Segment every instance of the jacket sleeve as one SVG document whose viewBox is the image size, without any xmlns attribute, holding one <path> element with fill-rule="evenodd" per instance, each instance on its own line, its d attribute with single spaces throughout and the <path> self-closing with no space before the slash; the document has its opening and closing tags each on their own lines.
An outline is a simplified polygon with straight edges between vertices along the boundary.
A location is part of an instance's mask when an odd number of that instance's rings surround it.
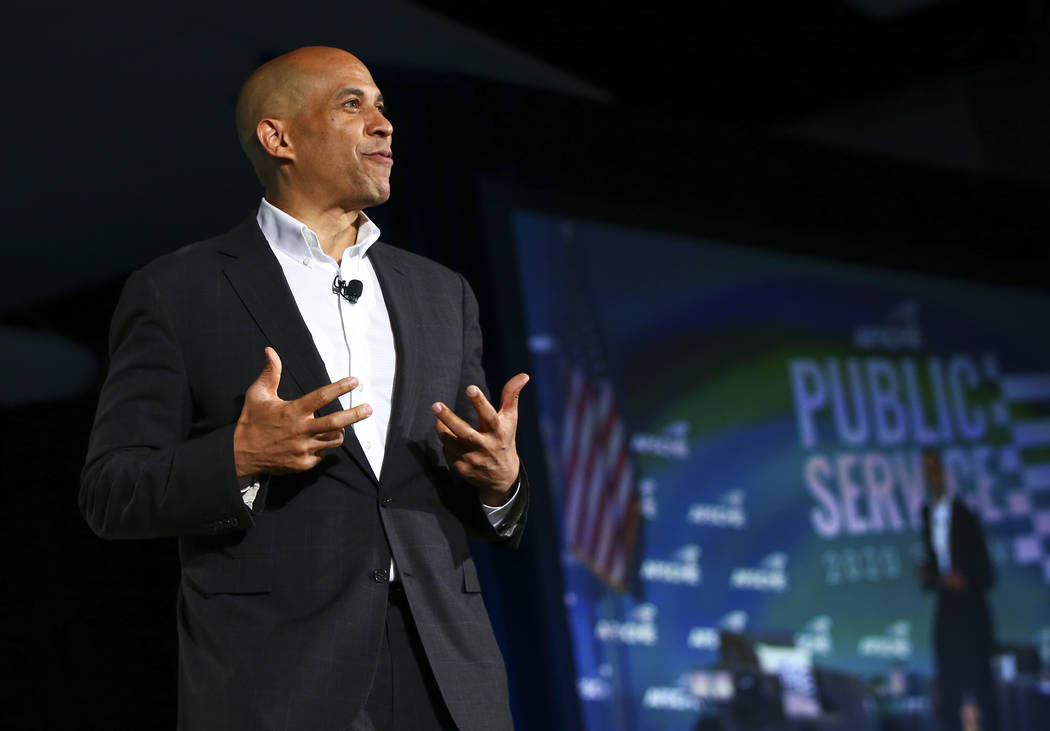
<svg viewBox="0 0 1050 731">
<path fill-rule="evenodd" d="M 79 506 L 90 527 L 102 538 L 147 538 L 188 534 L 212 534 L 243 530 L 252 524 L 251 514 L 240 496 L 233 456 L 233 424 L 190 439 L 192 396 L 176 332 L 159 288 L 146 271 L 136 272 L 128 279 L 111 322 L 109 368 L 100 396 L 81 479 Z"/>
<path fill-rule="evenodd" d="M 967 581 L 974 590 L 985 591 L 994 586 L 996 579 L 995 570 L 989 556 L 985 539 L 980 521 L 973 512 L 967 509 L 954 511 L 966 524 L 964 548 L 968 555 L 965 561 L 964 575 Z"/>
<path fill-rule="evenodd" d="M 483 341 L 479 322 L 478 303 L 469 283 L 460 275 L 462 289 L 463 353 L 463 363 L 461 380 L 454 411 L 477 428 L 478 422 L 476 411 L 466 395 L 466 388 L 470 385 L 478 385 L 491 403 L 492 396 L 486 385 L 482 362 Z M 453 479 L 462 486 L 462 491 L 471 496 L 470 514 L 464 522 L 470 537 L 516 548 L 520 543 L 526 523 L 529 500 L 529 483 L 523 464 L 519 472 L 519 486 L 516 498 L 499 530 L 494 529 L 481 507 L 477 494 L 477 488 L 467 483 L 454 472 L 450 470 Z M 499 410 L 498 401 L 492 404 Z"/>
<path fill-rule="evenodd" d="M 923 561 L 919 568 L 920 584 L 924 590 L 931 591 L 937 588 L 939 577 L 937 560 L 932 545 L 930 521 L 930 511 L 928 505 L 924 504 L 921 513 L 922 519 L 921 534 L 923 554 Z"/>
</svg>

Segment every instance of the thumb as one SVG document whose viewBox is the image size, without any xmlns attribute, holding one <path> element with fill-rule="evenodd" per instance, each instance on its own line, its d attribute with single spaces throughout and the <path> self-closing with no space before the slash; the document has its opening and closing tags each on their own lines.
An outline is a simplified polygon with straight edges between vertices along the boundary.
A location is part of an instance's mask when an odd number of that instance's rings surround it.
<svg viewBox="0 0 1050 731">
<path fill-rule="evenodd" d="M 512 411 L 516 414 L 518 398 L 521 391 L 531 378 L 526 373 L 519 373 L 510 379 L 503 388 L 501 396 L 501 412 Z"/>
<path fill-rule="evenodd" d="M 276 398 L 282 370 L 282 364 L 280 359 L 275 350 L 271 347 L 265 347 L 265 354 L 267 362 L 252 387 L 258 386 L 265 390 L 267 394 Z"/>
</svg>

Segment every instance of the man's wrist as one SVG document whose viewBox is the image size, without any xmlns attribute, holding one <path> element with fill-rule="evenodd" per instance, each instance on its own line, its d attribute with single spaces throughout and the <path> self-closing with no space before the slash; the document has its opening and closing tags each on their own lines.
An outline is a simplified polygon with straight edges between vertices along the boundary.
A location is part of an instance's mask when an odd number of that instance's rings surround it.
<svg viewBox="0 0 1050 731">
<path fill-rule="evenodd" d="M 519 462 L 519 466 L 514 478 L 504 488 L 500 489 L 488 487 L 482 487 L 479 491 L 479 497 L 483 505 L 492 508 L 496 508 L 504 505 L 511 500 L 520 485 L 521 475 L 521 467 Z"/>
<path fill-rule="evenodd" d="M 488 488 L 484 489 L 480 492 L 480 499 L 483 505 L 492 508 L 497 508 L 506 504 L 513 496 L 520 481 L 516 478 L 506 490 L 496 490 Z"/>
</svg>

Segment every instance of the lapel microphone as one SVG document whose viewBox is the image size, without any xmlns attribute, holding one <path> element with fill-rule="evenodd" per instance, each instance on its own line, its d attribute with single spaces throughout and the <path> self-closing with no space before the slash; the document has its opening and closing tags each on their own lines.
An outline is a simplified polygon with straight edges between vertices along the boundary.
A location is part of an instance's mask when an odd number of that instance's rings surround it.
<svg viewBox="0 0 1050 731">
<path fill-rule="evenodd" d="M 332 286 L 332 292 L 342 297 L 352 304 L 356 304 L 363 290 L 363 284 L 361 280 L 353 279 L 348 282 L 342 279 L 340 275 L 336 274 Z"/>
</svg>

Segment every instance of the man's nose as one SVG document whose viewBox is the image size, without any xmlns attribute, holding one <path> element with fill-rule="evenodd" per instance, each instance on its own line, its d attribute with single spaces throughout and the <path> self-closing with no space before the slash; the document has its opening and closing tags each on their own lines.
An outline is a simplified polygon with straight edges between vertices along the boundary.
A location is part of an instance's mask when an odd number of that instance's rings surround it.
<svg viewBox="0 0 1050 731">
<path fill-rule="evenodd" d="M 392 124 L 380 110 L 374 109 L 369 124 L 368 133 L 372 135 L 383 137 L 387 137 L 391 136 L 393 132 L 393 128 Z"/>
</svg>

